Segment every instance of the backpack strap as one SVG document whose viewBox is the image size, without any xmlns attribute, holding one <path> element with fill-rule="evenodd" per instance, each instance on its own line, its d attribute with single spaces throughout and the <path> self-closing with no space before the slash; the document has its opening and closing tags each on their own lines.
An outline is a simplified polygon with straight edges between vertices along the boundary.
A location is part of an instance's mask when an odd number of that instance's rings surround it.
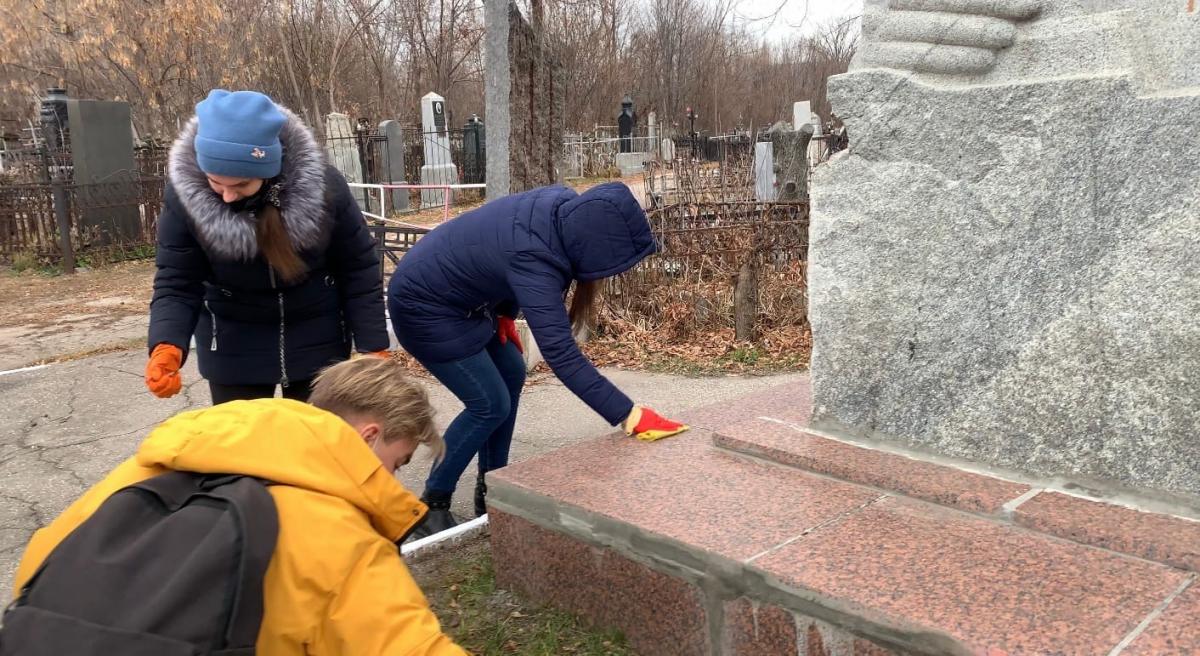
<svg viewBox="0 0 1200 656">
<path fill-rule="evenodd" d="M 278 516 L 274 501 L 265 486 L 266 482 L 249 476 L 172 471 L 143 481 L 131 486 L 154 495 L 170 510 L 175 511 L 196 497 L 215 499 L 228 503 L 239 533 L 245 538 L 242 561 L 237 564 L 238 594 L 231 600 L 224 644 L 255 644 L 260 629 L 263 610 L 263 578 L 275 549 L 278 531 Z"/>
</svg>

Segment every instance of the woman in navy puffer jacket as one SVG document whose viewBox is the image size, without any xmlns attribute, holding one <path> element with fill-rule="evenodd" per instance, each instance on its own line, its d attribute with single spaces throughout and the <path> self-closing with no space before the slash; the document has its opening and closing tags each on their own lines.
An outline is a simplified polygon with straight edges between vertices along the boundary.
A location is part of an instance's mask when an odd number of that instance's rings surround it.
<svg viewBox="0 0 1200 656">
<path fill-rule="evenodd" d="M 504 197 L 441 225 L 424 237 L 401 260 L 389 283 L 388 301 L 392 325 L 401 344 L 467 406 L 446 430 L 447 455 L 430 473 L 423 498 L 431 510 L 414 537 L 432 534 L 455 525 L 449 510 L 451 495 L 472 457 L 479 455 L 475 513 L 484 514 L 484 473 L 506 466 L 525 370 L 514 319 L 522 312 L 543 356 L 564 385 L 612 425 L 624 423 L 625 430 L 644 439 L 668 436 L 686 428 L 635 404 L 596 370 L 578 349 L 573 331 L 590 320 L 598 281 L 628 271 L 657 248 L 644 211 L 624 184 L 610 182 L 579 195 L 558 185 Z M 577 285 L 569 314 L 564 299 L 572 282 Z"/>
</svg>

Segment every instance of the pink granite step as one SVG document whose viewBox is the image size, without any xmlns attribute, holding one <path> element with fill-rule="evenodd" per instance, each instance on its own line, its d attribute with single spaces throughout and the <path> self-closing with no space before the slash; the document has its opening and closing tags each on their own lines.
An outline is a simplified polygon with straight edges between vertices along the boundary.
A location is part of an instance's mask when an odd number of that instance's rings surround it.
<svg viewBox="0 0 1200 656">
<path fill-rule="evenodd" d="M 762 417 L 728 426 L 714 437 L 715 444 L 728 450 L 760 456 L 772 461 L 895 492 L 964 510 L 998 515 L 1005 505 L 1031 490 L 1029 486 L 892 454 L 860 447 L 814 435 L 800 425 L 771 417 Z"/>
<path fill-rule="evenodd" d="M 988 476 L 875 449 L 861 447 L 810 433 L 804 426 L 766 415 L 727 426 L 714 436 L 714 443 L 723 449 L 744 454 L 962 510 L 1008 518 L 1022 526 L 1076 542 L 1104 548 L 1193 571 L 1200 571 L 1200 522 L 1184 518 L 1137 510 L 1096 500 L 1085 499 Z"/>
<path fill-rule="evenodd" d="M 803 432 L 806 410 L 787 389 L 773 408 L 770 393 L 745 404 L 730 417 L 703 410 L 688 421 L 719 429 L 720 435 L 702 429 L 652 444 L 615 435 L 576 445 L 489 474 L 489 512 L 499 583 L 624 631 L 638 652 L 652 656 L 734 654 L 863 654 L 1052 654 L 1193 653 L 1200 636 L 1197 589 L 1191 525 L 1175 518 L 1086 503 L 1017 483 L 850 445 Z"/>
</svg>

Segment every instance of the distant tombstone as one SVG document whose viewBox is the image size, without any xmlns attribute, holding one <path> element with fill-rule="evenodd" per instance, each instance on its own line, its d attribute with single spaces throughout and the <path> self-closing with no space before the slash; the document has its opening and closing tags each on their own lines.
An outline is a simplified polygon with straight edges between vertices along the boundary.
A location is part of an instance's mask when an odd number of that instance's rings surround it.
<svg viewBox="0 0 1200 656">
<path fill-rule="evenodd" d="M 457 168 L 452 160 L 449 139 L 446 129 L 446 112 L 445 99 L 439 95 L 431 92 L 422 98 L 422 120 L 425 163 L 421 168 L 421 185 L 444 185 L 457 183 Z M 445 199 L 445 191 L 435 190 L 422 190 L 421 197 L 422 207 L 441 205 Z"/>
<path fill-rule="evenodd" d="M 662 140 L 661 145 L 661 157 L 663 161 L 668 162 L 674 161 L 675 157 L 675 142 L 671 139 L 667 138 Z"/>
<path fill-rule="evenodd" d="M 627 153 L 632 152 L 632 140 L 634 132 L 636 128 L 636 115 L 634 109 L 634 104 L 632 98 L 628 95 L 623 98 L 621 111 L 618 117 L 619 149 L 620 153 Z"/>
<path fill-rule="evenodd" d="M 85 100 L 66 100 L 74 179 L 82 226 L 97 233 L 102 243 L 121 242 L 137 239 L 141 232 L 141 222 L 135 178 L 137 169 L 134 158 L 134 148 L 129 104 L 124 102 Z"/>
<path fill-rule="evenodd" d="M 329 113 L 326 118 L 326 148 L 330 161 L 349 183 L 362 183 L 364 179 L 357 139 L 352 123 L 348 115 L 339 113 Z M 366 207 L 365 191 L 360 188 L 352 188 L 353 195 L 361 207 Z"/>
<path fill-rule="evenodd" d="M 389 184 L 401 184 L 406 182 L 404 161 L 405 149 L 403 129 L 400 123 L 394 120 L 385 120 L 379 124 L 379 134 L 385 138 L 385 151 L 387 160 L 385 169 Z M 390 198 L 390 205 L 393 211 L 409 210 L 409 194 L 407 189 L 388 190 Z"/>
<path fill-rule="evenodd" d="M 654 145 L 658 143 L 658 135 L 657 116 L 655 112 L 650 112 L 648 115 L 648 138 L 645 150 L 653 153 Z"/>
<path fill-rule="evenodd" d="M 486 160 L 486 135 L 484 123 L 477 115 L 473 115 L 464 126 L 464 136 L 463 141 L 464 147 L 462 176 L 464 183 L 473 184 L 480 184 L 485 182 Z"/>
<path fill-rule="evenodd" d="M 774 167 L 773 146 L 772 142 L 757 142 L 755 146 L 754 162 L 755 196 L 759 202 L 774 202 L 776 197 Z"/>
<path fill-rule="evenodd" d="M 794 130 L 800 130 L 803 125 L 811 123 L 813 114 L 810 101 L 800 101 L 793 104 L 793 118 L 792 125 Z"/>
<path fill-rule="evenodd" d="M 48 88 L 46 95 L 41 101 L 40 122 L 42 126 L 44 137 L 49 148 L 55 150 L 62 148 L 65 144 L 64 137 L 69 130 L 69 123 L 67 106 L 68 96 L 65 89 L 57 87 Z"/>
</svg>

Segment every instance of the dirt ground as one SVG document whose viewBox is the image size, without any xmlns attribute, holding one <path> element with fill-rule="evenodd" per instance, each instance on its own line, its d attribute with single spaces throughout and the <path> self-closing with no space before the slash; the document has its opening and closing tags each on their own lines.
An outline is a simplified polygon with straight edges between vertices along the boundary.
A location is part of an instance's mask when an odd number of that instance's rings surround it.
<svg viewBox="0 0 1200 656">
<path fill-rule="evenodd" d="M 73 275 L 48 275 L 32 271 L 20 273 L 0 271 L 0 371 L 60 358 L 127 347 L 138 340 L 144 340 L 154 272 L 154 261 L 143 260 L 112 265 L 92 270 L 82 270 Z"/>
</svg>

